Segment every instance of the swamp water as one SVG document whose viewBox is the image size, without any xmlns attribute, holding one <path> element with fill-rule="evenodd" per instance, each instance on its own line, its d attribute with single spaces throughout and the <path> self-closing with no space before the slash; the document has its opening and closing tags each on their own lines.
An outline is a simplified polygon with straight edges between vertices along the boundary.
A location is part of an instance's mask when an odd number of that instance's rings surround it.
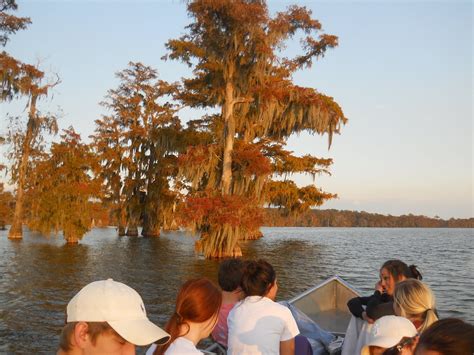
<svg viewBox="0 0 474 355">
<path fill-rule="evenodd" d="M 163 327 L 173 310 L 175 298 L 180 285 L 189 278 L 204 276 L 216 281 L 218 261 L 208 260 L 194 254 L 194 238 L 184 233 L 164 233 L 160 238 L 146 238 L 116 237 L 115 228 L 93 229 L 77 246 L 65 245 L 61 237 L 46 238 L 33 232 L 26 232 L 22 241 L 8 241 L 6 231 L 0 231 L 0 353 L 54 353 L 57 347 L 60 330 L 64 324 L 66 304 L 78 290 L 91 281 L 110 278 L 126 283 L 138 291 L 143 299 L 150 319 Z M 405 229 L 347 228 L 263 228 L 264 239 L 242 243 L 243 254 L 249 258 L 265 258 L 276 268 L 279 286 L 278 299 L 289 299 L 336 273 L 350 283 L 364 295 L 370 294 L 378 278 L 378 269 L 386 259 L 399 258 L 410 264 L 416 264 L 435 293 L 441 317 L 459 317 L 474 324 L 474 229 Z"/>
</svg>

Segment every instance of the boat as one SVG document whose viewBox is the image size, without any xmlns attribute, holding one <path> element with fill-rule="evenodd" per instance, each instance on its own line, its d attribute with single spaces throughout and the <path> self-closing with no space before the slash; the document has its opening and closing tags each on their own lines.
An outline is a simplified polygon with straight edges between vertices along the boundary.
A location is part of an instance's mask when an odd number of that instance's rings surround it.
<svg viewBox="0 0 474 355">
<path fill-rule="evenodd" d="M 340 277 L 336 275 L 293 298 L 287 302 L 297 308 L 306 315 L 323 329 L 338 336 L 344 336 L 348 325 L 351 318 L 351 314 L 348 309 L 347 302 L 354 297 L 359 297 L 359 293 L 349 284 Z"/>
</svg>

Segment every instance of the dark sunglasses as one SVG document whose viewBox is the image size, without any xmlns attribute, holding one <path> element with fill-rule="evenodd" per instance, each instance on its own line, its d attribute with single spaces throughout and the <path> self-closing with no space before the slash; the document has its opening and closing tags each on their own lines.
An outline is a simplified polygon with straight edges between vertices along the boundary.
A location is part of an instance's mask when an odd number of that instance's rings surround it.
<svg viewBox="0 0 474 355">
<path fill-rule="evenodd" d="M 397 355 L 401 352 L 404 347 L 408 345 L 412 345 L 415 341 L 415 340 L 418 335 L 418 334 L 413 337 L 405 337 L 396 345 L 392 347 L 385 350 L 382 355 Z"/>
</svg>

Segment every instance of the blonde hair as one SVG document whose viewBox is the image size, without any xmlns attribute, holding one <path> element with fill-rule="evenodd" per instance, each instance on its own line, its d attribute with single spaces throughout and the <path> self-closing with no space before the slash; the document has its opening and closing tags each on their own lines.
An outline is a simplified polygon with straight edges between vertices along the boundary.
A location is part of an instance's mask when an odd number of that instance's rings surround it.
<svg viewBox="0 0 474 355">
<path fill-rule="evenodd" d="M 435 312 L 435 296 L 429 287 L 421 281 L 414 279 L 408 279 L 396 284 L 394 294 L 394 302 L 400 309 L 401 316 L 411 319 L 421 319 L 424 323 L 417 329 L 421 333 L 430 325 L 438 320 L 438 318 Z"/>
<path fill-rule="evenodd" d="M 107 322 L 84 322 L 88 324 L 87 332 L 91 337 L 91 341 L 94 346 L 99 335 L 106 333 L 110 333 L 114 334 L 125 341 Z M 62 351 L 67 353 L 73 349 L 73 344 L 71 339 L 75 330 L 76 325 L 80 322 L 70 322 L 65 325 L 62 330 L 60 337 L 60 342 L 59 346 Z"/>
</svg>

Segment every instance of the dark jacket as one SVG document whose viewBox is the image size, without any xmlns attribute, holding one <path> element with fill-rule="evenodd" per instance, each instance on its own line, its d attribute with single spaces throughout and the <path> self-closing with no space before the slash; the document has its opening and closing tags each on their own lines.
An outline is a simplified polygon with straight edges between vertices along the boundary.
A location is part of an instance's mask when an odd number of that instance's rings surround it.
<svg viewBox="0 0 474 355">
<path fill-rule="evenodd" d="M 357 297 L 350 300 L 347 304 L 350 311 L 355 317 L 362 318 L 362 314 L 364 311 L 366 312 L 368 317 L 374 320 L 386 315 L 394 315 L 393 306 L 393 297 L 388 295 L 388 294 L 375 291 L 373 295 L 366 297 Z M 365 310 L 363 306 L 366 306 Z"/>
</svg>

